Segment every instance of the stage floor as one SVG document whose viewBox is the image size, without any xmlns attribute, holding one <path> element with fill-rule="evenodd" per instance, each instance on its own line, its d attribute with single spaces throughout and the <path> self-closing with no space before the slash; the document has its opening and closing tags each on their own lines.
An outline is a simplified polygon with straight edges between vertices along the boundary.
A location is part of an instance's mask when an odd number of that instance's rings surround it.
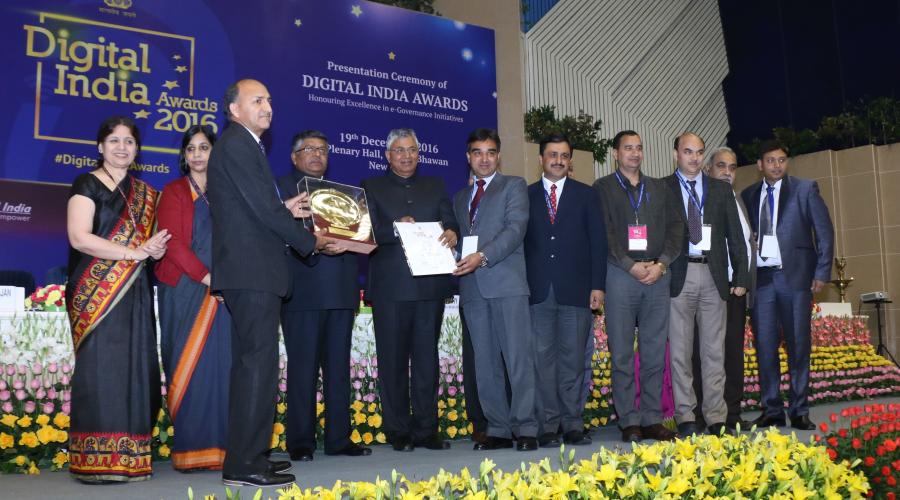
<svg viewBox="0 0 900 500">
<path fill-rule="evenodd" d="M 376 477 L 389 478 L 393 469 L 403 473 L 410 479 L 426 479 L 436 474 L 440 468 L 455 473 L 467 466 L 472 474 L 477 474 L 479 464 L 485 457 L 493 460 L 498 468 L 508 471 L 518 468 L 521 462 L 536 462 L 548 456 L 554 465 L 558 463 L 558 449 L 541 449 L 531 452 L 504 450 L 492 452 L 476 452 L 472 450 L 472 442 L 467 439 L 452 442 L 452 449 L 445 451 L 417 450 L 411 453 L 394 452 L 388 445 L 376 445 L 371 456 L 358 458 L 330 457 L 318 452 L 313 462 L 294 462 L 292 473 L 296 475 L 298 485 L 305 489 L 320 485 L 330 487 L 339 479 L 343 481 L 373 481 Z M 156 464 L 152 480 L 137 483 L 94 486 L 81 484 L 70 477 L 67 471 L 50 472 L 42 471 L 40 475 L 0 475 L 0 499 L 58 499 L 187 499 L 189 485 L 193 490 L 196 499 L 208 494 L 215 494 L 217 498 L 225 498 L 225 489 L 218 472 L 200 472 L 185 474 L 174 471 L 169 462 Z M 576 447 L 576 459 L 588 457 L 601 446 L 611 449 L 623 446 L 617 427 L 607 426 L 592 431 L 593 445 Z M 846 407 L 872 403 L 900 403 L 900 397 L 858 400 L 811 407 L 811 418 L 817 423 L 825 421 L 831 413 Z M 240 488 L 242 498 L 252 499 L 257 488 Z M 814 431 L 795 431 L 801 441 L 807 442 Z M 276 497 L 276 488 L 264 489 L 263 498 Z M 743 417 L 749 420 L 755 418 L 760 412 L 746 412 Z M 789 433 L 793 429 L 785 428 L 782 432 Z M 286 454 L 277 458 L 287 459 Z"/>
</svg>

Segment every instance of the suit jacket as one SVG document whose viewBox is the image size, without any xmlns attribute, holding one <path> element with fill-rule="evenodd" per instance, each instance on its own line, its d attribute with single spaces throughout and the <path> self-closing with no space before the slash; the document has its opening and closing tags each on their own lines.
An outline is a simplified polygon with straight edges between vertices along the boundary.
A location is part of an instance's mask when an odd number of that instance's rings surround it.
<svg viewBox="0 0 900 500">
<path fill-rule="evenodd" d="M 315 247 L 315 237 L 303 228 L 284 206 L 277 193 L 275 182 L 267 160 L 253 136 L 245 127 L 237 123 L 231 123 L 222 134 L 214 147 L 209 160 L 208 193 L 213 224 L 213 241 L 212 266 L 216 271 L 212 276 L 213 291 L 232 289 L 254 290 L 274 293 L 283 297 L 289 292 L 290 280 L 287 265 L 287 244 L 303 255 L 311 254 Z"/>
<path fill-rule="evenodd" d="M 469 224 L 469 208 L 474 186 L 469 186 L 457 192 L 454 198 L 454 212 L 461 228 L 459 247 L 461 251 L 463 236 L 478 235 L 478 251 L 483 252 L 488 262 L 486 266 L 460 278 L 459 286 L 461 303 L 481 298 L 496 298 L 529 295 L 524 254 L 524 239 L 528 224 L 529 212 L 527 188 L 525 181 L 520 177 L 504 175 L 497 172 L 485 191 L 480 201 L 474 227 Z"/>
<path fill-rule="evenodd" d="M 746 306 L 748 309 L 753 307 L 756 291 L 757 248 L 755 240 L 753 238 L 753 231 L 750 227 L 750 240 L 745 242 L 749 250 L 749 286 L 746 295 Z M 750 226 L 749 217 L 747 209 L 742 197 L 737 195 L 735 197 L 739 211 L 743 216 L 749 228 Z"/>
<path fill-rule="evenodd" d="M 292 292 L 282 306 L 282 311 L 324 310 L 331 309 L 357 309 L 359 305 L 358 260 L 357 254 L 348 252 L 334 256 L 315 254 L 304 257 L 292 249 L 287 260 L 293 280 Z M 298 194 L 297 184 L 305 175 L 293 168 L 290 173 L 278 179 L 279 190 L 284 200 Z"/>
<path fill-rule="evenodd" d="M 159 281 L 173 287 L 177 285 L 182 275 L 187 274 L 189 278 L 197 282 L 201 281 L 209 271 L 205 265 L 199 260 L 191 248 L 193 232 L 194 202 L 190 182 L 186 176 L 170 182 L 164 188 L 159 202 L 157 214 L 158 230 L 167 229 L 172 237 L 168 242 L 166 254 L 163 259 L 156 263 L 154 269 L 155 275 Z"/>
<path fill-rule="evenodd" d="M 551 224 L 542 179 L 528 187 L 529 217 L 524 243 L 527 276 L 530 292 L 530 303 L 535 304 L 545 301 L 552 283 L 557 303 L 579 307 L 589 307 L 590 290 L 605 290 L 605 283 L 607 267 L 607 239 L 602 206 L 597 191 L 575 179 L 567 178 L 557 204 L 555 223 Z"/>
<path fill-rule="evenodd" d="M 791 287 L 797 291 L 809 289 L 813 279 L 826 282 L 830 280 L 834 248 L 834 233 L 831 219 L 827 208 L 821 196 L 816 182 L 791 176 L 784 176 L 778 199 L 776 235 L 779 245 L 783 270 Z M 742 190 L 742 197 L 748 210 L 749 220 L 753 232 L 759 234 L 759 209 L 763 182 L 758 182 Z"/>
<path fill-rule="evenodd" d="M 746 288 L 750 285 L 747 260 L 746 244 L 738 213 L 733 191 L 728 183 L 702 174 L 700 178 L 703 184 L 704 200 L 702 224 L 711 224 L 711 248 L 706 254 L 709 268 L 719 294 L 726 301 L 730 294 L 730 285 L 728 275 L 729 257 L 734 270 L 733 282 L 735 286 Z M 687 208 L 683 201 L 681 184 L 677 176 L 673 174 L 663 179 L 679 201 L 681 208 L 679 212 L 684 221 L 682 253 L 671 264 L 670 296 L 675 297 L 681 294 L 686 277 L 689 242 L 689 234 L 687 222 Z"/>
<path fill-rule="evenodd" d="M 393 222 L 405 216 L 411 216 L 418 222 L 441 222 L 444 228 L 460 232 L 442 179 L 415 173 L 409 178 L 402 178 L 389 170 L 385 175 L 365 179 L 361 185 L 365 189 L 377 247 L 370 255 L 369 266 L 369 275 L 366 294 L 368 300 L 387 300 L 402 301 L 425 300 L 444 300 L 452 294 L 452 284 L 450 275 L 412 277 L 399 237 L 394 234 Z"/>
</svg>

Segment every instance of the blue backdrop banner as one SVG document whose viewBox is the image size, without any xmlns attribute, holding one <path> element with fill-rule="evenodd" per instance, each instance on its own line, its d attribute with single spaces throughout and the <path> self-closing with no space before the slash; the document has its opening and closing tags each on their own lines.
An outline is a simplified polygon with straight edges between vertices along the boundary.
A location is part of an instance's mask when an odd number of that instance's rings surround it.
<svg viewBox="0 0 900 500">
<path fill-rule="evenodd" d="M 227 85 L 239 78 L 255 78 L 266 84 L 273 97 L 274 121 L 264 140 L 276 176 L 290 170 L 290 138 L 301 129 L 319 129 L 329 137 L 331 145 L 329 179 L 357 186 L 362 179 L 385 172 L 384 141 L 390 128 L 413 127 L 421 140 L 420 172 L 445 178 L 450 194 L 466 183 L 465 138 L 474 127 L 497 127 L 494 39 L 493 30 L 361 0 L 269 0 L 257 3 L 234 0 L 76 0 L 65 2 L 46 0 L 7 0 L 0 9 L 0 36 L 4 49 L 0 56 L 6 75 L 0 82 L 0 91 L 12 109 L 0 118 L 0 178 L 65 184 L 97 164 L 96 131 L 101 120 L 115 114 L 134 117 L 142 133 L 143 147 L 134 172 L 158 188 L 178 176 L 177 151 L 182 133 L 192 124 L 210 124 L 219 132 L 224 124 L 222 96 Z M 7 247 L 0 255 L 0 268 L 45 268 L 65 263 L 65 247 L 53 262 L 35 263 Z M 19 205 L 14 196 L 1 202 Z"/>
</svg>

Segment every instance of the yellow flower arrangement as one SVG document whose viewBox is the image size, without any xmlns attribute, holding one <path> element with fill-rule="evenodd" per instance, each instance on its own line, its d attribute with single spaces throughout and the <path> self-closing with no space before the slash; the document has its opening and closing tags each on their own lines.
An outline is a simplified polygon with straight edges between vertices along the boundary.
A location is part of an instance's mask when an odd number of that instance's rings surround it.
<svg viewBox="0 0 900 500">
<path fill-rule="evenodd" d="M 39 445 L 39 440 L 37 436 L 34 432 L 24 432 L 21 436 L 18 442 L 19 445 L 26 446 L 29 448 L 34 448 Z"/>
<path fill-rule="evenodd" d="M 27 415 L 20 417 L 16 422 L 18 426 L 25 428 L 29 427 L 32 425 L 32 421 L 33 421 L 31 417 Z"/>
<path fill-rule="evenodd" d="M 15 440 L 13 436 L 5 433 L 0 433 L 0 449 L 5 449 L 13 447 L 15 443 Z"/>
<path fill-rule="evenodd" d="M 35 420 L 36 425 L 44 426 L 48 424 L 50 420 L 49 416 L 48 416 L 44 414 L 38 416 Z"/>
<path fill-rule="evenodd" d="M 14 415 L 10 414 L 4 414 L 2 418 L 0 418 L 0 423 L 10 428 L 15 427 L 18 417 Z"/>
</svg>

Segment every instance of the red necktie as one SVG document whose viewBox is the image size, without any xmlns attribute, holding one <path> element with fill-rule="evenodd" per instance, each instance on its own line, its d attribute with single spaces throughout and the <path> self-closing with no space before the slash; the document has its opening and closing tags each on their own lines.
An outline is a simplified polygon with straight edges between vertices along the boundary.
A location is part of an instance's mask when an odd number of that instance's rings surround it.
<svg viewBox="0 0 900 500">
<path fill-rule="evenodd" d="M 549 199 L 550 206 L 548 211 L 550 219 L 550 223 L 553 224 L 555 223 L 555 218 L 557 210 L 557 199 L 556 192 L 557 186 L 552 183 L 550 192 Z"/>
<path fill-rule="evenodd" d="M 484 194 L 484 190 L 485 180 L 480 178 L 476 183 L 478 187 L 470 205 L 470 225 L 473 224 L 475 216 L 480 200 Z"/>
</svg>

